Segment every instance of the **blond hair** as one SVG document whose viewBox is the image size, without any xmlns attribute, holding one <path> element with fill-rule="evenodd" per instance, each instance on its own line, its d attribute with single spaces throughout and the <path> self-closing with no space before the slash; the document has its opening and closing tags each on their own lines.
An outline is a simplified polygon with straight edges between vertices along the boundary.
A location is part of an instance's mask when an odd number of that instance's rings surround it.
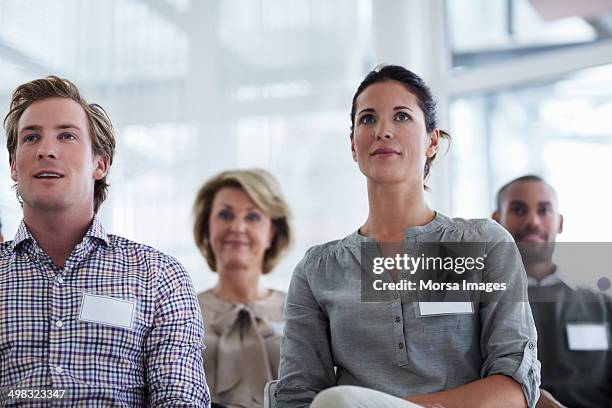
<svg viewBox="0 0 612 408">
<path fill-rule="evenodd" d="M 12 95 L 8 112 L 4 120 L 4 126 L 7 138 L 7 147 L 10 165 L 14 162 L 18 141 L 18 123 L 25 110 L 34 102 L 53 97 L 68 98 L 78 103 L 84 110 L 88 120 L 93 153 L 102 156 L 107 156 L 109 160 L 109 168 L 112 163 L 116 144 L 114 131 L 111 121 L 102 107 L 95 103 L 89 104 L 84 100 L 75 84 L 68 80 L 53 76 L 34 80 L 17 87 Z M 106 198 L 109 185 L 105 176 L 101 179 L 96 181 L 94 187 L 94 211 L 97 212 L 101 204 Z M 17 188 L 18 199 L 21 201 Z"/>
<path fill-rule="evenodd" d="M 264 274 L 269 272 L 276 266 L 281 256 L 291 244 L 292 238 L 291 228 L 289 223 L 290 213 L 288 205 L 283 197 L 277 182 L 271 174 L 261 169 L 250 169 L 248 170 L 233 170 L 220 173 L 207 181 L 199 190 L 193 208 L 195 219 L 193 230 L 195 243 L 206 260 L 211 270 L 216 271 L 217 266 L 215 257 L 209 238 L 210 217 L 214 199 L 218 191 L 225 187 L 238 188 L 246 192 L 258 208 L 271 218 L 275 233 L 270 246 L 265 253 L 262 268 Z"/>
</svg>

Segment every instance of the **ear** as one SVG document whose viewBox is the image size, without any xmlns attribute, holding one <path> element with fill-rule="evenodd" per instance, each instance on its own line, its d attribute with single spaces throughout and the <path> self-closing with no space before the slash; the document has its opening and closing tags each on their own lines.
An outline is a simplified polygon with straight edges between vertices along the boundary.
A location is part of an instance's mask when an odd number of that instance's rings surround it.
<svg viewBox="0 0 612 408">
<path fill-rule="evenodd" d="M 500 221 L 500 214 L 498 210 L 494 211 L 491 217 L 492 219 L 501 224 Z"/>
<path fill-rule="evenodd" d="M 354 136 L 352 136 L 351 138 L 350 136 L 351 149 L 352 157 L 355 162 L 357 162 L 357 156 L 355 148 Z"/>
<path fill-rule="evenodd" d="M 110 159 L 106 154 L 100 155 L 94 155 L 94 164 L 95 166 L 93 176 L 94 180 L 100 180 L 106 176 L 108 172 Z"/>
<path fill-rule="evenodd" d="M 557 233 L 562 233 L 563 231 L 563 221 L 564 219 L 562 215 L 560 213 L 559 216 L 559 225 Z"/>
<path fill-rule="evenodd" d="M 10 160 L 11 178 L 12 180 L 16 182 L 17 182 L 17 176 L 16 161 L 14 156 L 13 154 L 13 158 Z"/>
<path fill-rule="evenodd" d="M 440 132 L 437 128 L 433 130 L 429 136 L 430 138 L 429 145 L 426 152 L 426 156 L 429 158 L 434 157 L 438 150 L 439 144 Z"/>
</svg>

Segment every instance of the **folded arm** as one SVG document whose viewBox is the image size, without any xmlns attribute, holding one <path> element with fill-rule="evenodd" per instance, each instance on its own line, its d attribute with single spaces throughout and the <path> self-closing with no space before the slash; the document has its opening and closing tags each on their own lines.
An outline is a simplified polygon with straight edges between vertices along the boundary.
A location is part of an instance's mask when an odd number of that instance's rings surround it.
<svg viewBox="0 0 612 408">
<path fill-rule="evenodd" d="M 528 406 L 520 384 L 513 379 L 503 375 L 494 375 L 453 389 L 429 394 L 406 397 L 406 400 L 422 405 L 440 405 L 446 408 L 483 408 L 487 407 L 504 408 L 523 408 Z"/>
</svg>

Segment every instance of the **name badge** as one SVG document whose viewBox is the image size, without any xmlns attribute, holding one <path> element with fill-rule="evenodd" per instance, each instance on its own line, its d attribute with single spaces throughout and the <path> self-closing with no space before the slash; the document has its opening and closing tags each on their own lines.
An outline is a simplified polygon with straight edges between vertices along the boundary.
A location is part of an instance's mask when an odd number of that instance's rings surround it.
<svg viewBox="0 0 612 408">
<path fill-rule="evenodd" d="M 284 322 L 270 321 L 268 323 L 272 329 L 275 335 L 277 335 L 282 336 L 284 332 L 284 328 L 285 324 Z"/>
<path fill-rule="evenodd" d="M 568 324 L 566 325 L 569 349 L 573 351 L 604 351 L 609 350 L 608 324 Z"/>
<path fill-rule="evenodd" d="M 136 301 L 120 299 L 108 296 L 96 295 L 85 293 L 84 292 L 78 320 L 82 321 L 102 324 L 106 325 L 131 329 L 133 328 Z"/>
<path fill-rule="evenodd" d="M 470 314 L 474 313 L 473 306 L 472 302 L 419 302 L 419 306 L 420 316 L 450 315 L 459 314 Z"/>
</svg>

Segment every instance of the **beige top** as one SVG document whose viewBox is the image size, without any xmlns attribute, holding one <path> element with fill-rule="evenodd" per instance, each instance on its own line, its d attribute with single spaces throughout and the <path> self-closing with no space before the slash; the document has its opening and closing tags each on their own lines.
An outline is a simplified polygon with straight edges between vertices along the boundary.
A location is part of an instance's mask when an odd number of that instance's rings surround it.
<svg viewBox="0 0 612 408">
<path fill-rule="evenodd" d="M 230 408 L 242 408 L 263 407 L 264 388 L 267 381 L 277 378 L 280 355 L 280 344 L 284 322 L 283 317 L 284 292 L 272 290 L 267 297 L 250 304 L 234 304 L 220 298 L 210 289 L 198 295 L 199 304 L 204 314 L 206 348 L 203 354 L 206 376 L 213 402 L 223 404 Z"/>
</svg>

